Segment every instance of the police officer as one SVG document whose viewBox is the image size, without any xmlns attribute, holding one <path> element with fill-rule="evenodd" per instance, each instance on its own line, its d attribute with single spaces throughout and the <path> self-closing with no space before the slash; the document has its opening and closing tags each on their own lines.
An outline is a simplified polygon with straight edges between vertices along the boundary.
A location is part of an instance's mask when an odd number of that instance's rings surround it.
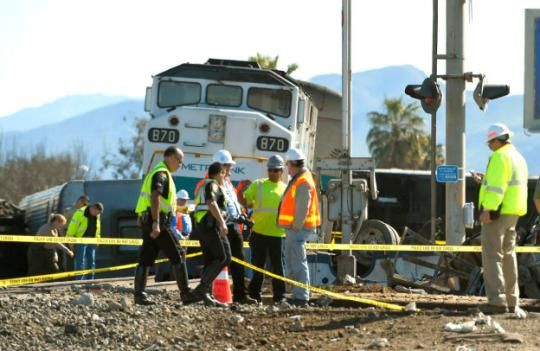
<svg viewBox="0 0 540 351">
<path fill-rule="evenodd" d="M 176 171 L 182 163 L 184 154 L 177 146 L 169 146 L 164 153 L 164 160 L 156 165 L 153 169 L 144 179 L 136 209 L 143 233 L 143 242 L 140 252 L 139 263 L 135 270 L 134 287 L 134 298 L 136 304 L 151 305 L 155 303 L 148 299 L 145 290 L 149 269 L 153 264 L 160 250 L 162 250 L 170 260 L 182 300 L 186 304 L 193 300 L 188 285 L 188 278 L 186 265 L 178 239 L 170 225 L 171 217 L 176 214 L 176 189 L 171 173 Z"/>
<path fill-rule="evenodd" d="M 485 289 L 488 301 L 487 305 L 480 307 L 486 313 L 502 313 L 508 310 L 517 314 L 524 313 L 519 307 L 518 271 L 515 251 L 516 235 L 515 227 L 519 217 L 525 214 L 527 210 L 527 189 L 528 171 L 526 162 L 522 156 L 512 144 L 510 140 L 512 133 L 504 124 L 497 123 L 489 127 L 487 137 L 488 146 L 493 152 L 489 160 L 480 190 L 479 197 L 480 220 L 482 224 L 481 236 Z"/>
<path fill-rule="evenodd" d="M 227 213 L 227 220 L 228 238 L 231 248 L 232 256 L 244 261 L 243 246 L 243 238 L 242 234 L 238 228 L 239 227 L 238 220 L 242 214 L 242 208 L 238 200 L 236 192 L 230 179 L 231 169 L 237 163 L 233 160 L 229 151 L 225 150 L 218 150 L 213 157 L 213 162 L 217 162 L 221 164 L 225 170 L 225 179 L 221 186 L 225 198 Z M 257 304 L 256 300 L 248 296 L 245 285 L 245 271 L 244 266 L 232 261 L 230 267 L 233 283 L 233 298 L 234 302 L 244 304 Z"/>
<path fill-rule="evenodd" d="M 221 164 L 217 162 L 211 164 L 208 170 L 208 178 L 205 178 L 204 184 L 199 188 L 195 198 L 195 230 L 198 234 L 204 258 L 204 268 L 201 277 L 200 284 L 194 289 L 193 293 L 196 301 L 203 300 L 206 305 L 218 307 L 225 307 L 226 305 L 216 300 L 211 293 L 212 284 L 223 268 L 231 263 L 231 249 L 227 234 L 228 230 L 226 222 L 227 215 L 224 192 L 222 187 L 225 176 L 225 167 Z"/>
</svg>

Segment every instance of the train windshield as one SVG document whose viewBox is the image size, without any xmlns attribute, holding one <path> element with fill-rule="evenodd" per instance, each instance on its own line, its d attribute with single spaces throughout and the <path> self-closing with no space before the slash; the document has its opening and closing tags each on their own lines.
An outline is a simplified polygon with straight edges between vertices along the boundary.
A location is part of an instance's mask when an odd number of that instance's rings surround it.
<svg viewBox="0 0 540 351">
<path fill-rule="evenodd" d="M 265 112 L 283 117 L 289 117 L 291 110 L 291 104 L 292 96 L 291 92 L 287 90 L 251 87 L 248 92 L 247 104 L 251 108 Z"/>
<path fill-rule="evenodd" d="M 196 104 L 200 102 L 201 96 L 201 85 L 198 83 L 174 81 L 163 81 L 159 83 L 158 98 L 158 107 L 167 107 Z"/>
<path fill-rule="evenodd" d="M 238 86 L 228 85 L 211 84 L 207 86 L 206 95 L 206 103 L 210 105 L 219 105 L 224 106 L 239 107 L 242 102 L 242 88 Z"/>
</svg>

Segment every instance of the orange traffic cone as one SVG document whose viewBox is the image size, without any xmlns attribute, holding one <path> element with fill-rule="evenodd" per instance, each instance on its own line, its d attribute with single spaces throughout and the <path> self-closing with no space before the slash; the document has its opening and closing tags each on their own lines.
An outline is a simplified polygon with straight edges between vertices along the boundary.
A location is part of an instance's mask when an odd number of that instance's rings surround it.
<svg viewBox="0 0 540 351">
<path fill-rule="evenodd" d="M 226 265 L 215 279 L 213 283 L 213 294 L 216 300 L 222 303 L 232 303 L 232 296 L 229 279 L 228 272 L 228 268 Z"/>
</svg>

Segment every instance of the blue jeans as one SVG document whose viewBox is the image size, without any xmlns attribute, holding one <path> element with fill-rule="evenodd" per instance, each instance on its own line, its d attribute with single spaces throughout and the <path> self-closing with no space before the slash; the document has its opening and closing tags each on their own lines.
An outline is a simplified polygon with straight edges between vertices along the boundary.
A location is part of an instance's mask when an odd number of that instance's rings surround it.
<svg viewBox="0 0 540 351">
<path fill-rule="evenodd" d="M 94 269 L 96 268 L 95 257 L 96 249 L 96 245 L 92 244 L 76 244 L 75 247 L 75 270 Z M 82 280 L 87 279 L 87 275 L 81 275 L 74 278 L 77 280 Z M 94 279 L 95 275 L 94 273 L 89 273 L 89 279 Z"/>
<path fill-rule="evenodd" d="M 307 261 L 306 244 L 307 240 L 312 238 L 313 233 L 302 229 L 298 232 L 286 229 L 285 250 L 284 254 L 285 258 L 285 270 L 288 278 L 302 283 L 308 285 L 310 284 L 309 270 Z M 295 286 L 293 286 L 291 290 L 291 295 L 292 299 L 307 301 L 309 300 L 309 290 Z"/>
</svg>

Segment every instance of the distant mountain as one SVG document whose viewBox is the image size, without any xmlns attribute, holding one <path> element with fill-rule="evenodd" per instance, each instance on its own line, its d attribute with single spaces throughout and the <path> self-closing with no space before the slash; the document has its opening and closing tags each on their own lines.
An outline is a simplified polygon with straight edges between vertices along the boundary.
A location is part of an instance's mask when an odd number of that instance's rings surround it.
<svg viewBox="0 0 540 351">
<path fill-rule="evenodd" d="M 127 143 L 135 131 L 134 122 L 137 117 L 148 116 L 144 110 L 144 101 L 140 99 L 131 99 L 96 109 L 60 122 L 21 132 L 9 132 L 4 134 L 3 142 L 6 150 L 14 149 L 17 153 L 33 150 L 39 146 L 43 146 L 48 154 L 55 154 L 71 150 L 77 146 L 82 145 L 87 156 L 89 165 L 95 173 L 100 167 L 102 156 L 106 154 L 113 154 L 117 152 L 119 139 L 124 139 Z"/>
<path fill-rule="evenodd" d="M 38 107 L 27 108 L 10 115 L 0 117 L 0 132 L 23 131 L 62 121 L 67 119 L 96 109 L 102 107 L 120 102 L 130 98 L 119 96 L 108 96 L 100 94 L 82 95 L 67 96 Z"/>
<path fill-rule="evenodd" d="M 540 147 L 540 139 L 537 135 L 529 136 L 524 133 L 523 124 L 523 95 L 513 95 L 489 102 L 487 112 L 481 112 L 472 99 L 472 91 L 467 91 L 466 98 L 466 169 L 484 170 L 490 153 L 485 142 L 485 134 L 489 125 L 496 122 L 501 122 L 506 124 L 515 132 L 514 143 L 524 155 L 528 162 L 531 175 L 536 175 L 540 173 L 540 165 L 537 154 Z M 367 114 L 372 111 L 384 111 L 383 102 L 385 98 L 392 98 L 403 96 L 406 103 L 417 101 L 404 94 L 404 89 L 407 84 L 420 84 L 427 74 L 410 65 L 388 67 L 352 74 L 353 147 L 353 154 L 357 156 L 368 156 L 369 152 L 366 142 L 366 136 L 371 126 L 367 118 Z M 446 144 L 445 84 L 442 83 L 443 102 L 437 115 L 437 135 L 438 143 Z M 341 74 L 327 74 L 313 77 L 310 81 L 341 92 Z M 420 110 L 419 114 L 425 117 L 426 130 L 430 132 L 431 117 Z"/>
<path fill-rule="evenodd" d="M 382 111 L 384 98 L 389 98 L 398 97 L 404 95 L 404 87 L 408 84 L 415 82 L 421 82 L 427 76 L 424 72 L 410 65 L 393 66 L 356 73 L 352 74 L 352 103 L 354 144 L 353 148 L 357 155 L 369 156 L 369 151 L 365 142 L 367 133 L 369 129 L 369 123 L 367 119 L 367 113 L 373 111 Z M 342 91 L 341 75 L 336 74 L 314 76 L 310 81 L 317 84 L 322 85 L 340 92 Z M 410 102 L 407 96 L 406 101 Z"/>
</svg>

